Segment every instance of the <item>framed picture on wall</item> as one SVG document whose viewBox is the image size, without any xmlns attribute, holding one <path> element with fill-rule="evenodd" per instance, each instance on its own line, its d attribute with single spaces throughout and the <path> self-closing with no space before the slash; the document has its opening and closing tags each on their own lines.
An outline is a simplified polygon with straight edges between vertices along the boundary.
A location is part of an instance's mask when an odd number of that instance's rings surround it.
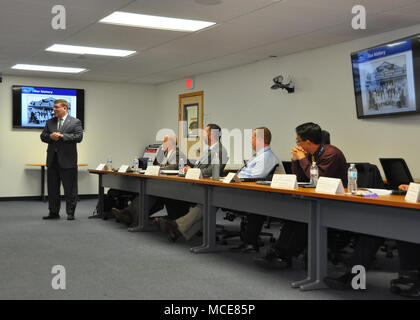
<svg viewBox="0 0 420 320">
<path fill-rule="evenodd" d="M 199 111 L 199 107 L 198 103 L 194 103 L 192 104 L 188 104 L 184 105 L 184 118 L 187 122 L 185 128 L 184 137 L 189 138 L 198 138 L 199 121 L 198 120 Z"/>
</svg>

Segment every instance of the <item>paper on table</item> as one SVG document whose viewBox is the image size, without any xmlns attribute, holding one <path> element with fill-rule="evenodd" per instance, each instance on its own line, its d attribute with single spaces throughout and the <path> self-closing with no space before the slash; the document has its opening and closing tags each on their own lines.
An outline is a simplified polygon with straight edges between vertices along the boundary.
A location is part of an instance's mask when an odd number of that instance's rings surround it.
<svg viewBox="0 0 420 320">
<path fill-rule="evenodd" d="M 372 192 L 377 194 L 379 196 L 386 195 L 390 195 L 392 194 L 392 190 L 383 189 L 367 188 L 365 189 L 368 190 Z"/>
<path fill-rule="evenodd" d="M 160 166 L 148 166 L 146 170 L 145 175 L 158 176 L 160 171 Z"/>
<path fill-rule="evenodd" d="M 178 174 L 179 172 L 179 170 L 161 170 L 160 172 L 164 174 Z"/>
<path fill-rule="evenodd" d="M 275 174 L 272 179 L 271 186 L 271 187 L 276 188 L 296 189 L 298 188 L 297 180 L 297 176 L 293 174 Z"/>
<path fill-rule="evenodd" d="M 325 193 L 332 194 L 344 194 L 344 190 L 341 179 L 335 178 L 324 177 L 320 177 L 318 180 L 315 192 Z"/>
<path fill-rule="evenodd" d="M 202 176 L 201 169 L 197 168 L 190 168 L 187 172 L 185 178 L 188 179 L 198 180 L 202 178 Z"/>
<path fill-rule="evenodd" d="M 407 193 L 405 197 L 405 200 L 411 202 L 419 202 L 420 198 L 420 184 L 415 183 L 411 182 L 407 191 Z"/>
<path fill-rule="evenodd" d="M 130 167 L 127 165 L 123 165 L 119 168 L 118 172 L 123 173 L 127 172 L 127 169 Z"/>
<path fill-rule="evenodd" d="M 221 179 L 224 183 L 228 183 L 232 182 L 233 179 L 236 182 L 240 182 L 240 179 L 238 178 L 236 173 L 229 173 L 226 177 Z"/>
</svg>

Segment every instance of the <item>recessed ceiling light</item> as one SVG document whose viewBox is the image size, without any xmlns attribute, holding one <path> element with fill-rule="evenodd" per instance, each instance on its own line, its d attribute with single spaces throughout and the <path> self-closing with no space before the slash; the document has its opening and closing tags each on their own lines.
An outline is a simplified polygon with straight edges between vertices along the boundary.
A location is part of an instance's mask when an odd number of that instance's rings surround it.
<svg viewBox="0 0 420 320">
<path fill-rule="evenodd" d="M 99 22 L 104 23 L 122 25 L 145 28 L 161 29 L 166 30 L 191 32 L 200 30 L 206 28 L 215 24 L 214 22 L 210 22 L 204 21 L 183 19 L 148 15 L 124 12 L 116 11 L 110 15 L 100 20 Z"/>
<path fill-rule="evenodd" d="M 88 70 L 84 68 L 73 68 L 67 67 L 47 66 L 39 65 L 21 64 L 17 64 L 13 66 L 10 68 L 15 69 L 21 70 L 40 71 L 51 72 L 72 73 L 78 73 Z"/>
<path fill-rule="evenodd" d="M 99 55 L 108 56 L 125 57 L 136 53 L 136 51 L 124 50 L 115 49 L 101 48 L 81 46 L 70 45 L 60 44 L 55 44 L 44 50 L 48 51 L 74 54 L 82 54 Z"/>
<path fill-rule="evenodd" d="M 388 47 L 392 47 L 397 46 L 404 43 L 405 42 L 396 42 L 398 43 L 389 44 Z"/>
</svg>

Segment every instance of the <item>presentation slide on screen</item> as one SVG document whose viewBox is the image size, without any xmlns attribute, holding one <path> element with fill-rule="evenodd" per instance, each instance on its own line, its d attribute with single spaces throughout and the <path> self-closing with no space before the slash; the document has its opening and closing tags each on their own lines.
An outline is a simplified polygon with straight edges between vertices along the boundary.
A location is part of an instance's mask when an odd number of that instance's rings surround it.
<svg viewBox="0 0 420 320">
<path fill-rule="evenodd" d="M 21 122 L 22 126 L 33 127 L 44 127 L 47 120 L 54 117 L 54 110 L 53 112 L 54 100 L 63 99 L 67 101 L 69 105 L 69 114 L 74 117 L 76 117 L 77 104 L 76 106 L 77 97 L 75 89 L 58 89 L 50 88 L 28 87 L 22 87 L 21 100 Z"/>
<path fill-rule="evenodd" d="M 361 52 L 358 57 L 358 63 L 360 78 L 360 85 L 363 107 L 364 115 L 384 114 L 400 112 L 416 111 L 416 103 L 414 81 L 412 52 L 410 39 L 393 45 L 389 45 Z"/>
</svg>

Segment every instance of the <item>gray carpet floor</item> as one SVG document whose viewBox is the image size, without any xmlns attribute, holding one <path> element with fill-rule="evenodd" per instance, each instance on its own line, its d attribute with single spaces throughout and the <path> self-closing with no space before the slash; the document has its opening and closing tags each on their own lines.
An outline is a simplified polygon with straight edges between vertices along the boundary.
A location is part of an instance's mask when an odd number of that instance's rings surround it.
<svg viewBox="0 0 420 320">
<path fill-rule="evenodd" d="M 367 291 L 337 291 L 329 289 L 305 292 L 290 288 L 290 282 L 305 278 L 305 272 L 298 260 L 293 270 L 281 271 L 273 271 L 262 269 L 253 263 L 253 259 L 260 255 L 226 252 L 207 254 L 193 254 L 188 249 L 195 244 L 200 244 L 200 237 L 188 242 L 180 240 L 176 243 L 169 242 L 166 235 L 160 231 L 128 233 L 125 226 L 112 220 L 88 219 L 96 204 L 96 200 L 81 200 L 78 205 L 75 221 L 68 221 L 63 217 L 57 221 L 46 221 L 41 219 L 47 212 L 47 204 L 39 201 L 0 201 L 0 299 L 193 299 L 388 299 L 396 299 L 400 298 L 389 292 L 389 281 L 397 276 L 398 258 L 386 259 L 382 253 L 377 260 L 381 270 L 367 272 Z M 63 265 L 66 271 L 66 290 L 54 290 L 51 285 L 54 275 L 51 271 L 54 265 Z M 218 222 L 233 228 L 237 227 L 237 223 L 224 221 L 219 213 Z M 330 272 L 337 272 L 337 268 L 333 267 Z"/>
</svg>

